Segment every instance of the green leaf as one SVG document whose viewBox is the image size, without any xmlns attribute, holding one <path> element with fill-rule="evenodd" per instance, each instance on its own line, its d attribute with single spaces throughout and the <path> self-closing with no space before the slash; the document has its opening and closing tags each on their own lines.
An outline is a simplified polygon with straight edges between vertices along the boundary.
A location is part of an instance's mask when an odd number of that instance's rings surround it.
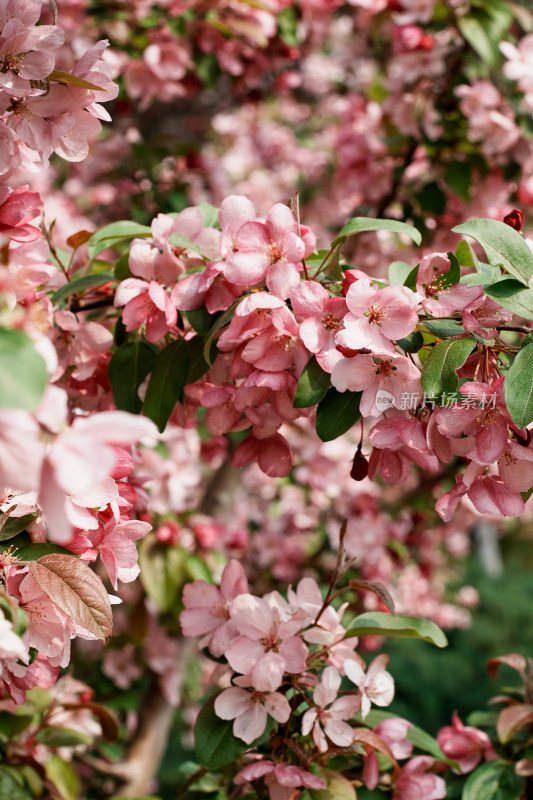
<svg viewBox="0 0 533 800">
<path fill-rule="evenodd" d="M 496 800 L 497 794 L 499 787 L 500 781 L 504 772 L 509 766 L 507 762 L 501 760 L 497 760 L 483 764 L 471 773 L 468 777 L 465 783 L 462 796 L 462 800 Z"/>
<path fill-rule="evenodd" d="M 21 330 L 0 328 L 0 407 L 21 409 L 33 411 L 38 407 L 48 382 L 48 377 L 45 361 L 35 348 L 33 342 L 29 336 Z"/>
<path fill-rule="evenodd" d="M 460 264 L 464 266 L 476 266 L 477 258 L 471 246 L 465 239 L 459 241 L 456 250 L 456 256 Z"/>
<path fill-rule="evenodd" d="M 8 739 L 16 736 L 26 729 L 33 721 L 33 716 L 26 714 L 22 715 L 18 714 L 13 714 L 9 712 L 1 710 L 0 713 L 0 735 Z"/>
<path fill-rule="evenodd" d="M 198 763 L 205 767 L 212 769 L 218 768 L 234 761 L 248 748 L 247 744 L 233 735 L 233 720 L 221 720 L 215 713 L 214 706 L 215 696 L 209 698 L 202 708 L 197 718 L 194 731 L 195 745 Z"/>
<path fill-rule="evenodd" d="M 213 364 L 212 357 L 212 349 L 217 333 L 223 328 L 230 323 L 235 313 L 236 308 L 239 305 L 243 298 L 239 296 L 226 311 L 217 318 L 206 336 L 204 344 L 204 357 L 209 366 Z"/>
<path fill-rule="evenodd" d="M 459 335 L 464 335 L 464 327 L 460 321 L 448 320 L 433 320 L 425 319 L 420 321 L 429 332 L 440 338 L 447 338 Z"/>
<path fill-rule="evenodd" d="M 198 381 L 209 369 L 209 365 L 206 361 L 204 355 L 204 336 L 196 336 L 187 341 L 189 352 L 189 362 L 185 385 Z"/>
<path fill-rule="evenodd" d="M 394 615 L 384 612 L 367 612 L 357 616 L 348 629 L 345 638 L 366 635 L 379 635 L 397 638 L 411 638 L 424 640 L 442 648 L 448 645 L 446 636 L 438 626 L 429 620 L 410 616 Z"/>
<path fill-rule="evenodd" d="M 418 278 L 419 265 L 416 265 L 410 272 L 405 279 L 403 285 L 412 290 L 412 291 L 416 291 L 417 278 Z"/>
<path fill-rule="evenodd" d="M 43 556 L 53 554 L 60 554 L 67 555 L 71 557 L 79 558 L 79 554 L 73 553 L 68 549 L 50 542 L 43 543 L 33 543 L 16 549 L 16 558 L 21 561 L 35 561 Z"/>
<path fill-rule="evenodd" d="M 53 70 L 48 76 L 48 80 L 89 90 L 98 91 L 105 91 L 105 89 L 82 78 L 72 74 L 57 70 Z"/>
<path fill-rule="evenodd" d="M 533 421 L 533 342 L 520 350 L 517 354 L 505 378 L 504 385 L 505 402 L 510 415 L 519 429 L 524 428 Z"/>
<path fill-rule="evenodd" d="M 438 216 L 440 216 L 444 211 L 446 207 L 446 195 L 435 181 L 432 181 L 424 186 L 420 191 L 416 193 L 416 197 L 424 214 L 430 212 Z"/>
<path fill-rule="evenodd" d="M 423 336 L 420 332 L 415 330 L 410 334 L 397 341 L 397 343 L 405 352 L 412 353 L 418 352 L 423 345 L 424 344 L 424 340 Z"/>
<path fill-rule="evenodd" d="M 31 513 L 20 517 L 16 517 L 12 516 L 7 518 L 0 530 L 0 541 L 5 541 L 14 537 L 26 529 L 26 527 L 39 516 L 35 513 Z"/>
<path fill-rule="evenodd" d="M 65 761 L 56 754 L 50 754 L 44 762 L 44 767 L 47 779 L 53 783 L 57 790 L 62 800 L 78 800 L 80 796 L 80 784 L 74 766 L 70 763 Z"/>
<path fill-rule="evenodd" d="M 203 200 L 198 203 L 196 207 L 199 208 L 202 214 L 203 224 L 204 227 L 217 227 L 219 222 L 219 210 L 215 207 L 206 201 Z"/>
<path fill-rule="evenodd" d="M 520 282 L 513 279 L 506 279 L 484 287 L 485 294 L 498 302 L 499 304 L 526 319 L 533 320 L 533 290 L 530 288 L 525 288 Z"/>
<path fill-rule="evenodd" d="M 471 166 L 466 162 L 460 162 L 454 161 L 447 165 L 444 176 L 446 182 L 453 192 L 465 202 L 468 203 L 470 199 L 471 177 Z"/>
<path fill-rule="evenodd" d="M 60 747 L 73 747 L 82 744 L 89 744 L 93 741 L 93 737 L 75 730 L 60 727 L 46 726 L 38 731 L 35 737 L 38 742 L 53 748 Z"/>
<path fill-rule="evenodd" d="M 349 237 L 358 233 L 384 230 L 409 236 L 417 245 L 421 244 L 422 238 L 420 232 L 412 226 L 396 220 L 357 217 L 351 219 L 341 230 L 338 236 L 332 243 L 331 247 L 333 248 L 342 243 Z"/>
<path fill-rule="evenodd" d="M 108 283 L 116 281 L 114 273 L 103 272 L 105 273 L 92 274 L 79 278 L 75 279 L 59 289 L 52 295 L 51 300 L 53 305 L 58 305 L 61 301 L 74 294 L 81 293 L 89 289 L 104 285 Z"/>
<path fill-rule="evenodd" d="M 151 376 L 149 381 L 143 406 L 144 413 L 156 423 L 161 433 L 165 428 L 168 420 L 181 396 L 186 379 L 189 362 L 189 349 L 188 344 L 185 340 L 181 339 L 171 343 L 158 353 L 152 368 Z"/>
<path fill-rule="evenodd" d="M 32 800 L 32 796 L 13 776 L 7 768 L 0 766 L 0 800 Z"/>
<path fill-rule="evenodd" d="M 128 220 L 121 220 L 105 226 L 94 233 L 89 240 L 88 245 L 88 250 L 90 258 L 94 258 L 104 250 L 118 243 L 117 242 L 134 238 L 140 238 L 151 237 L 152 232 L 150 227 Z"/>
<path fill-rule="evenodd" d="M 156 359 L 157 352 L 153 346 L 141 340 L 127 342 L 118 347 L 108 365 L 108 377 L 112 388 L 113 396 L 117 409 L 139 414 L 142 407 L 142 402 L 138 395 L 138 390 L 153 366 Z"/>
<path fill-rule="evenodd" d="M 494 266 L 500 266 L 526 286 L 533 273 L 533 255 L 528 246 L 521 235 L 508 225 L 497 220 L 489 219 L 477 219 L 462 224 L 453 228 L 453 232 L 468 235 L 475 239 L 484 249 L 490 264 Z"/>
<path fill-rule="evenodd" d="M 199 245 L 195 243 L 186 236 L 179 234 L 175 233 L 170 236 L 168 240 L 170 245 L 174 247 L 183 248 L 197 253 L 203 256 L 202 250 Z"/>
<path fill-rule="evenodd" d="M 436 344 L 423 366 L 421 376 L 421 383 L 423 391 L 430 397 L 437 397 L 446 392 L 455 392 L 458 386 L 458 379 L 456 370 L 463 366 L 476 344 L 474 339 L 468 337 L 459 339 L 447 340 Z"/>
<path fill-rule="evenodd" d="M 312 356 L 302 371 L 296 390 L 293 406 L 296 408 L 306 408 L 315 405 L 321 401 L 331 387 L 330 375 L 321 368 L 317 361 L 315 356 Z"/>
<path fill-rule="evenodd" d="M 501 58 L 499 43 L 506 35 L 513 20 L 513 12 L 509 3 L 504 0 L 485 0 L 482 7 L 469 10 L 466 14 L 457 18 L 457 24 L 462 35 L 487 66 L 492 67 L 496 65 Z"/>
<path fill-rule="evenodd" d="M 402 261 L 394 261 L 389 265 L 388 272 L 388 276 L 390 285 L 402 286 L 412 271 L 412 266 Z"/>
<path fill-rule="evenodd" d="M 340 436 L 349 430 L 361 417 L 359 406 L 362 393 L 347 391 L 343 393 L 338 392 L 335 388 L 330 388 L 318 405 L 316 415 L 316 431 L 321 441 L 330 441 Z"/>
<path fill-rule="evenodd" d="M 139 561 L 141 581 L 148 595 L 154 600 L 161 611 L 169 611 L 177 601 L 180 589 L 185 581 L 184 557 L 180 548 L 159 543 L 152 535 L 142 540 L 139 550 Z"/>
<path fill-rule="evenodd" d="M 200 334 L 206 334 L 209 330 L 213 322 L 213 316 L 208 312 L 206 308 L 202 306 L 200 308 L 188 311 L 181 312 L 190 323 L 196 332 Z"/>
</svg>

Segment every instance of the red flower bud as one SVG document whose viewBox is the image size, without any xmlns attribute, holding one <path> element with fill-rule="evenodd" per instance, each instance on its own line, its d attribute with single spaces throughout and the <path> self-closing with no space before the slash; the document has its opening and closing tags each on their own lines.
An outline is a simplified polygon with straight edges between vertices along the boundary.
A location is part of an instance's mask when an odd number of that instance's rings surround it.
<svg viewBox="0 0 533 800">
<path fill-rule="evenodd" d="M 352 349 L 342 345 L 336 344 L 336 349 L 343 355 L 348 358 L 351 358 L 358 354 L 359 354 L 360 350 L 356 349 Z"/>
<path fill-rule="evenodd" d="M 522 228 L 523 218 L 523 212 L 520 210 L 515 208 L 503 218 L 503 222 L 511 227 L 517 231 L 520 232 Z"/>
<path fill-rule="evenodd" d="M 354 480 L 359 481 L 363 480 L 367 477 L 368 469 L 368 464 L 367 460 L 363 455 L 360 448 L 359 446 L 355 454 L 351 470 L 350 475 Z"/>
</svg>

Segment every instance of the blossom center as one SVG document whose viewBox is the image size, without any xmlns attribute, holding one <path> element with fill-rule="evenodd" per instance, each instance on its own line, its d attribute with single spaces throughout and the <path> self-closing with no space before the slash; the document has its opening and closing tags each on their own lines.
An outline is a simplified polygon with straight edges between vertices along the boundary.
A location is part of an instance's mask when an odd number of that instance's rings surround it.
<svg viewBox="0 0 533 800">
<path fill-rule="evenodd" d="M 278 652 L 279 648 L 280 641 L 275 632 L 270 632 L 264 637 L 259 641 L 264 647 L 266 651 L 271 651 Z"/>
<path fill-rule="evenodd" d="M 382 361 L 377 367 L 376 371 L 376 375 L 383 379 L 388 379 L 392 376 L 392 372 L 396 370 L 396 367 L 393 366 L 391 361 Z"/>
<path fill-rule="evenodd" d="M 329 331 L 335 331 L 339 328 L 340 324 L 340 320 L 336 316 L 330 312 L 327 312 L 322 319 L 322 323 L 325 329 Z"/>
<path fill-rule="evenodd" d="M 381 325 L 384 319 L 388 319 L 387 308 L 381 307 L 378 305 L 371 305 L 368 309 L 365 315 L 368 319 L 368 323 L 370 324 L 374 323 L 378 325 Z"/>
<path fill-rule="evenodd" d="M 271 263 L 275 263 L 281 259 L 283 254 L 283 251 L 279 244 L 275 243 L 272 240 L 268 246 L 268 250 L 270 254 Z"/>
</svg>

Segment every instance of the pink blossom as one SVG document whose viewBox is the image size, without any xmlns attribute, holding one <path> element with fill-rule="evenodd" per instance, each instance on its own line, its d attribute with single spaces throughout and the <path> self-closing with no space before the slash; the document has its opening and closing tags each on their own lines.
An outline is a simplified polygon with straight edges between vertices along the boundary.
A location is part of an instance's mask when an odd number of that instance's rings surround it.
<svg viewBox="0 0 533 800">
<path fill-rule="evenodd" d="M 231 601 L 239 595 L 248 592 L 247 578 L 241 565 L 237 560 L 231 560 L 225 567 L 221 576 L 220 589 L 200 579 L 184 586 L 183 594 L 183 602 L 186 609 L 180 613 L 180 622 L 184 636 L 202 636 L 210 633 L 209 650 L 217 657 L 223 655 L 228 645 L 238 634 L 238 630 L 230 619 L 230 614 L 229 610 Z"/>
<path fill-rule="evenodd" d="M 450 759 L 457 761 L 460 769 L 452 769 L 458 774 L 464 774 L 472 771 L 480 762 L 483 755 L 492 750 L 492 743 L 486 733 L 474 727 L 464 725 L 458 716 L 457 711 L 453 713 L 452 726 L 445 726 L 438 732 L 437 739 L 444 754 Z"/>
<path fill-rule="evenodd" d="M 435 762 L 431 756 L 417 756 L 406 763 L 403 767 L 395 785 L 394 800 L 440 800 L 446 796 L 447 789 L 444 779 L 434 774 L 428 772 Z"/>
<path fill-rule="evenodd" d="M 232 456 L 231 461 L 232 467 L 239 468 L 253 461 L 257 462 L 260 469 L 270 477 L 287 477 L 294 464 L 294 455 L 288 442 L 281 434 L 276 433 L 266 438 L 258 438 L 252 434 L 239 444 Z"/>
<path fill-rule="evenodd" d="M 341 676 L 333 665 L 324 669 L 320 681 L 313 692 L 313 700 L 316 708 L 307 709 L 302 718 L 302 735 L 307 735 L 312 731 L 313 741 L 321 753 L 328 751 L 328 743 L 326 737 L 339 747 L 347 747 L 353 742 L 353 728 L 344 721 L 352 718 L 361 707 L 361 698 L 357 695 L 346 695 L 342 697 L 337 697 L 341 682 Z"/>
<path fill-rule="evenodd" d="M 134 278 L 128 278 L 120 283 L 115 294 L 114 305 L 118 307 L 125 306 L 123 313 L 123 321 L 127 331 L 135 330 L 146 322 L 146 338 L 151 342 L 159 342 L 177 323 L 177 311 L 165 289 L 155 281 L 148 282 Z"/>
<path fill-rule="evenodd" d="M 392 341 L 403 338 L 413 331 L 418 321 L 417 306 L 419 301 L 416 295 L 406 287 L 391 286 L 380 290 L 372 285 L 370 280 L 360 279 L 351 285 L 346 295 L 346 301 L 349 311 L 344 318 L 344 328 L 336 334 L 336 344 L 353 349 L 367 348 L 378 354 L 395 354 Z"/>
<path fill-rule="evenodd" d="M 260 737 L 265 729 L 269 714 L 279 723 L 285 723 L 289 719 L 291 711 L 290 704 L 284 695 L 275 691 L 275 681 L 267 679 L 263 682 L 261 690 L 256 686 L 249 692 L 242 686 L 250 687 L 251 683 L 247 678 L 236 678 L 234 682 L 238 685 L 225 690 L 215 699 L 215 713 L 221 718 L 227 720 L 234 719 L 233 730 L 233 735 L 250 744 Z"/>
<path fill-rule="evenodd" d="M 265 685 L 265 681 L 272 681 L 271 685 L 275 687 L 280 686 L 284 672 L 299 673 L 305 670 L 308 651 L 302 640 L 295 634 L 301 630 L 302 624 L 297 616 L 285 620 L 274 598 L 260 598 L 244 592 L 232 601 L 230 607 L 230 617 L 240 635 L 230 644 L 226 652 L 226 657 L 232 669 L 243 674 L 249 675 L 253 686 L 258 687 Z"/>
<path fill-rule="evenodd" d="M 478 297 L 471 301 L 467 305 L 463 307 L 463 323 L 466 330 L 484 339 L 488 339 L 497 338 L 499 334 L 498 330 L 498 326 L 510 321 L 512 317 L 512 312 L 504 308 L 494 300 L 481 293 Z"/>
<path fill-rule="evenodd" d="M 379 706 L 387 706 L 392 702 L 394 695 L 394 681 L 391 674 L 385 670 L 389 657 L 386 655 L 380 655 L 372 661 L 365 673 L 359 662 L 353 659 L 347 659 L 344 663 L 344 671 L 348 678 L 359 687 L 361 698 L 361 708 L 362 720 L 368 715 L 372 703 Z"/>
<path fill-rule="evenodd" d="M 326 372 L 331 372 L 335 363 L 340 360 L 341 355 L 336 348 L 335 335 L 342 326 L 342 320 L 347 310 L 346 302 L 341 298 L 330 297 L 322 285 L 315 281 L 303 281 L 298 284 L 290 295 L 291 304 L 296 316 L 303 319 L 300 325 L 300 336 L 308 350 L 316 355 L 318 363 Z"/>
<path fill-rule="evenodd" d="M 152 528 L 151 523 L 135 520 L 126 520 L 117 522 L 113 517 L 104 525 L 99 524 L 97 530 L 90 530 L 82 534 L 78 534 L 68 546 L 72 552 L 80 553 L 83 559 L 91 561 L 95 559 L 98 552 L 109 575 L 112 586 L 117 589 L 117 581 L 128 582 L 135 580 L 139 573 L 137 548 L 133 542 L 144 537 Z"/>
<path fill-rule="evenodd" d="M 417 291 L 422 297 L 422 306 L 434 317 L 444 317 L 452 314 L 474 300 L 482 294 L 480 287 L 472 287 L 453 282 L 449 276 L 451 263 L 446 253 L 433 253 L 426 256 L 421 260 L 417 275 Z"/>
<path fill-rule="evenodd" d="M 72 312 L 65 310 L 58 310 L 55 314 L 55 322 L 63 333 L 58 335 L 55 342 L 58 355 L 64 370 L 71 366 L 75 366 L 72 376 L 76 379 L 82 381 L 90 377 L 98 366 L 101 354 L 109 350 L 113 343 L 113 334 L 101 324 L 90 321 L 80 322 Z"/>
<path fill-rule="evenodd" d="M 0 187 L 0 233 L 18 242 L 30 242 L 39 239 L 42 235 L 41 230 L 27 223 L 40 215 L 42 208 L 42 202 L 39 194 L 28 191 L 28 186 L 23 186 L 12 191 L 7 187 Z"/>
<path fill-rule="evenodd" d="M 512 439 L 508 441 L 507 446 L 503 454 L 498 461 L 498 469 L 499 475 L 506 487 L 514 492 L 522 492 L 527 491 L 533 484 L 533 450 L 530 445 L 525 445 L 522 441 Z"/>
<path fill-rule="evenodd" d="M 264 222 L 256 221 L 245 222 L 238 230 L 235 237 L 235 251 L 226 258 L 225 276 L 232 283 L 251 286 L 257 284 L 265 280 L 270 292 L 281 298 L 286 298 L 299 281 L 299 269 L 306 247 L 297 233 L 297 223 L 292 213 L 286 205 L 275 204 Z"/>
<path fill-rule="evenodd" d="M 403 393 L 413 394 L 420 393 L 420 372 L 410 360 L 404 356 L 398 355 L 375 357 L 371 355 L 357 355 L 352 358 L 343 358 L 333 368 L 331 378 L 333 386 L 339 391 L 362 391 L 360 407 L 362 416 L 378 416 L 388 407 L 380 403 L 382 397 L 391 399 L 389 405 L 400 407 Z"/>
<path fill-rule="evenodd" d="M 27 662 L 29 657 L 28 653 L 28 649 L 19 636 L 14 632 L 12 623 L 6 618 L 0 609 L 0 678 L 2 674 L 2 660 L 20 660 Z"/>
<path fill-rule="evenodd" d="M 326 781 L 322 778 L 293 765 L 284 764 L 267 760 L 263 760 L 249 764 L 245 767 L 235 776 L 234 781 L 236 785 L 244 784 L 264 777 L 269 790 L 270 800 L 291 800 L 294 796 L 294 788 L 302 786 L 313 789 L 325 789 Z"/>
</svg>

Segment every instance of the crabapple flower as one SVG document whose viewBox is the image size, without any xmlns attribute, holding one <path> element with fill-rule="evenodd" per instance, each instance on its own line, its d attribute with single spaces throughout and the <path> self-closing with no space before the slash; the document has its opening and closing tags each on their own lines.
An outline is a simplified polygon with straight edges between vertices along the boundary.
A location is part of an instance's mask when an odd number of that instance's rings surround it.
<svg viewBox="0 0 533 800">
<path fill-rule="evenodd" d="M 483 756 L 493 752 L 492 743 L 486 733 L 472 726 L 464 726 L 455 710 L 452 719 L 452 725 L 443 727 L 437 735 L 437 740 L 444 754 L 450 759 L 457 761 L 459 765 L 459 769 L 452 768 L 456 774 L 464 774 L 472 771 L 480 762 Z"/>
<path fill-rule="evenodd" d="M 245 767 L 235 776 L 234 781 L 236 785 L 241 785 L 264 777 L 269 791 L 270 800 L 291 800 L 295 795 L 295 788 L 301 786 L 313 789 L 326 789 L 326 783 L 324 779 L 296 766 L 267 760 L 262 760 L 250 764 Z"/>
<path fill-rule="evenodd" d="M 417 276 L 416 288 L 419 295 L 423 298 L 421 302 L 423 307 L 434 317 L 443 317 L 453 314 L 456 310 L 461 309 L 477 298 L 482 293 L 480 287 L 472 287 L 453 282 L 449 277 L 451 262 L 446 253 L 433 253 L 426 256 L 421 260 Z"/>
<path fill-rule="evenodd" d="M 29 242 L 37 240 L 42 236 L 42 232 L 35 226 L 28 224 L 30 220 L 35 219 L 42 212 L 42 201 L 38 193 L 28 192 L 28 185 L 17 188 L 13 191 L 4 186 L 0 186 L 0 234 L 18 242 Z"/>
<path fill-rule="evenodd" d="M 418 296 L 406 287 L 390 286 L 380 290 L 372 285 L 370 279 L 359 279 L 350 286 L 346 295 L 346 301 L 349 311 L 344 318 L 344 328 L 337 333 L 336 338 L 337 344 L 354 350 L 366 348 L 377 354 L 395 354 L 392 341 L 405 337 L 414 330 L 418 321 L 417 307 L 419 300 Z"/>
<path fill-rule="evenodd" d="M 466 330 L 476 335 L 485 340 L 493 338 L 497 338 L 499 334 L 497 326 L 510 321 L 512 317 L 512 312 L 504 308 L 492 299 L 482 293 L 463 307 L 463 323 Z"/>
<path fill-rule="evenodd" d="M 374 728 L 374 732 L 388 745 L 394 757 L 398 760 L 408 758 L 411 754 L 414 746 L 407 740 L 406 735 L 409 729 L 413 727 L 412 723 L 402 718 L 391 718 L 385 720 Z M 368 789 L 373 790 L 378 785 L 380 772 L 378 759 L 374 750 L 370 749 L 364 758 L 363 781 Z"/>
<path fill-rule="evenodd" d="M 225 690 L 216 697 L 214 706 L 216 715 L 225 720 L 234 720 L 233 729 L 234 736 L 250 744 L 260 737 L 265 729 L 269 714 L 279 723 L 286 723 L 290 716 L 291 708 L 289 702 L 283 694 L 269 688 L 275 688 L 275 682 L 267 679 L 263 684 L 263 690 L 254 687 L 251 692 L 242 687 L 250 687 L 252 682 L 247 678 L 235 678 L 236 686 Z"/>
<path fill-rule="evenodd" d="M 362 416 L 380 416 L 386 407 L 380 404 L 383 397 L 389 404 L 399 408 L 401 404 L 402 393 L 413 395 L 420 392 L 420 371 L 406 356 L 396 355 L 379 357 L 359 354 L 351 358 L 343 358 L 334 365 L 331 376 L 331 382 L 338 391 L 362 391 L 360 407 Z"/>
<path fill-rule="evenodd" d="M 341 682 L 341 676 L 333 666 L 329 666 L 324 669 L 320 681 L 313 692 L 313 700 L 316 708 L 307 709 L 302 718 L 302 735 L 307 735 L 312 731 L 313 741 L 321 753 L 328 751 L 328 743 L 326 737 L 339 747 L 347 747 L 353 742 L 353 728 L 344 720 L 351 719 L 361 706 L 361 698 L 357 695 L 347 695 L 337 698 Z"/>
<path fill-rule="evenodd" d="M 245 222 L 237 231 L 234 242 L 234 251 L 227 257 L 224 272 L 227 279 L 232 283 L 249 286 L 265 281 L 269 290 L 275 295 L 283 299 L 287 298 L 299 281 L 300 264 L 305 253 L 305 244 L 297 234 L 297 222 L 289 208 L 282 204 L 275 204 L 263 222 L 256 220 Z"/>
<path fill-rule="evenodd" d="M 250 676 L 253 687 L 262 686 L 267 678 L 276 687 L 280 685 L 285 672 L 298 673 L 305 671 L 308 651 L 302 640 L 295 634 L 302 629 L 302 623 L 297 614 L 285 620 L 284 609 L 280 608 L 276 597 L 272 596 L 261 598 L 245 593 L 235 598 L 230 604 L 230 617 L 240 635 L 229 646 L 225 655 L 233 670 Z"/>
<path fill-rule="evenodd" d="M 415 756 L 403 766 L 395 785 L 394 800 L 441 800 L 446 797 L 447 789 L 444 779 L 427 771 L 434 765 L 435 761 L 431 756 Z"/>
<path fill-rule="evenodd" d="M 394 680 L 392 676 L 385 668 L 388 661 L 388 655 L 380 655 L 372 661 L 365 673 L 359 662 L 348 658 L 344 663 L 344 670 L 347 677 L 358 686 L 361 694 L 361 706 L 362 720 L 368 715 L 372 703 L 381 707 L 389 705 L 392 701 L 394 696 Z"/>
<path fill-rule="evenodd" d="M 220 589 L 200 579 L 184 586 L 183 594 L 183 602 L 186 609 L 180 613 L 180 621 L 183 635 L 190 637 L 211 634 L 208 646 L 213 655 L 219 657 L 223 655 L 231 641 L 237 637 L 238 629 L 230 618 L 230 603 L 239 595 L 248 592 L 248 585 L 244 569 L 238 561 L 232 560 L 225 565 L 221 578 Z"/>
<path fill-rule="evenodd" d="M 341 329 L 343 318 L 347 311 L 346 302 L 341 298 L 334 298 L 330 296 L 321 284 L 315 281 L 301 281 L 291 293 L 290 298 L 292 307 L 297 317 L 304 318 L 300 325 L 300 337 L 309 351 L 316 355 L 319 365 L 329 373 L 342 356 L 336 348 L 335 334 Z"/>
<path fill-rule="evenodd" d="M 455 477 L 456 485 L 437 501 L 435 508 L 443 521 L 448 522 L 452 519 L 458 504 L 462 497 L 466 495 L 478 512 L 489 516 L 502 517 L 516 517 L 524 513 L 525 505 L 520 493 L 509 489 L 501 479 L 494 475 L 484 474 L 486 467 L 475 463 L 471 462 L 464 473 Z"/>
<path fill-rule="evenodd" d="M 0 609 L 0 677 L 2 674 L 2 660 L 20 660 L 27 662 L 29 657 L 28 654 L 28 647 L 23 642 L 21 638 L 14 632 L 12 624 L 4 615 Z"/>
<path fill-rule="evenodd" d="M 116 307 L 125 306 L 123 313 L 123 321 L 127 331 L 133 331 L 146 322 L 146 338 L 153 343 L 160 341 L 177 322 L 177 310 L 164 288 L 154 280 L 148 282 L 134 278 L 128 278 L 119 284 L 115 294 L 114 303 Z"/>
</svg>

